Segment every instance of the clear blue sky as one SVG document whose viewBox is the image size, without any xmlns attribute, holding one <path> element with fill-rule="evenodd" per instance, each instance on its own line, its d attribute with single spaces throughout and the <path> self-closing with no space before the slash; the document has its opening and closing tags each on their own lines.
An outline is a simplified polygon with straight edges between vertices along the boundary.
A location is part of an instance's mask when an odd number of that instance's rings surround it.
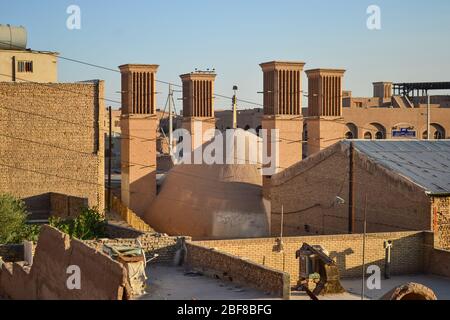
<svg viewBox="0 0 450 320">
<path fill-rule="evenodd" d="M 450 0 L 347 0 L 343 1 L 261 0 L 163 0 L 69 0 L 0 0 L 0 23 L 27 26 L 30 46 L 34 49 L 58 51 L 62 55 L 113 68 L 125 63 L 139 63 L 160 64 L 157 79 L 179 83 L 179 75 L 200 68 L 215 68 L 217 72 L 216 93 L 231 95 L 233 84 L 239 85 L 239 98 L 261 102 L 262 75 L 258 63 L 272 60 L 298 60 L 306 62 L 306 68 L 329 67 L 347 69 L 343 86 L 358 96 L 372 95 L 372 81 L 450 81 Z M 107 84 L 106 97 L 118 100 L 120 87 L 119 74 L 95 69 L 60 60 L 59 79 L 64 82 L 92 79 L 105 79 Z M 381 7 L 382 30 L 372 32 L 366 28 L 366 9 L 371 3 Z M 67 7 L 72 4 L 81 6 L 82 30 L 66 29 Z M 159 84 L 159 106 L 164 103 L 167 87 Z M 216 99 L 216 108 L 227 108 L 231 102 L 223 99 Z M 244 104 L 240 108 L 247 108 L 253 106 Z"/>
</svg>

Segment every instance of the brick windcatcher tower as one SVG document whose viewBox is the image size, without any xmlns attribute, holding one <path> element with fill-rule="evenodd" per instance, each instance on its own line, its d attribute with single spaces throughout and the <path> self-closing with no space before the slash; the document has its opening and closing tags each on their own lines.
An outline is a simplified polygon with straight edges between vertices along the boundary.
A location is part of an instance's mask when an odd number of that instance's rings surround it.
<svg viewBox="0 0 450 320">
<path fill-rule="evenodd" d="M 191 133 L 192 151 L 196 149 L 208 141 L 212 139 L 214 135 L 206 137 L 204 136 L 205 132 L 211 129 L 215 129 L 214 100 L 214 82 L 217 75 L 213 72 L 198 71 L 181 75 L 183 96 L 183 120 L 182 127 Z M 201 122 L 201 132 L 198 126 Z"/>
<path fill-rule="evenodd" d="M 126 64 L 119 67 L 121 74 L 122 99 L 121 124 L 122 137 L 121 142 L 121 163 L 122 171 L 121 190 L 122 202 L 140 216 L 143 216 L 148 207 L 156 196 L 156 136 L 157 126 L 155 92 L 155 81 L 158 65 Z"/>
<path fill-rule="evenodd" d="M 308 78 L 308 117 L 307 121 L 308 139 L 308 156 L 314 154 L 327 147 L 336 143 L 341 139 L 345 139 L 343 135 L 345 124 L 340 121 L 342 118 L 342 81 L 345 71 L 341 69 L 315 69 L 306 71 Z"/>
<path fill-rule="evenodd" d="M 302 94 L 303 96 L 301 79 L 303 68 L 306 63 L 300 62 L 289 62 L 274 61 L 260 64 L 263 72 L 263 95 L 264 115 L 262 121 L 262 128 L 267 130 L 267 143 L 272 140 L 271 135 L 272 129 L 278 129 L 278 157 L 275 164 L 277 173 L 282 171 L 298 162 L 302 160 L 303 135 Z M 281 208 L 273 208 L 271 200 L 271 176 L 263 176 L 263 200 L 265 205 L 270 213 L 269 222 L 269 228 L 273 236 L 277 235 L 274 231 L 280 223 L 280 213 Z M 274 151 L 269 142 L 267 151 L 270 156 Z"/>
<path fill-rule="evenodd" d="M 302 139 L 303 127 L 302 104 L 302 88 L 301 79 L 303 68 L 306 63 L 300 62 L 289 62 L 274 61 L 260 64 L 263 72 L 264 104 L 264 116 L 262 122 L 263 129 L 279 129 L 279 157 L 277 165 L 277 173 L 285 169 L 302 160 Z"/>
</svg>

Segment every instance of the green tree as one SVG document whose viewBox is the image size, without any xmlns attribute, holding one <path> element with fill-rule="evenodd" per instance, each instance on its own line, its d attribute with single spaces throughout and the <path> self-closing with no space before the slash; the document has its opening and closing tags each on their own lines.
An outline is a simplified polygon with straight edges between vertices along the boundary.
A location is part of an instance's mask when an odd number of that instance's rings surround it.
<svg viewBox="0 0 450 320">
<path fill-rule="evenodd" d="M 77 217 L 73 219 L 62 219 L 58 217 L 51 217 L 49 220 L 49 224 L 63 232 L 68 234 L 72 237 L 82 240 L 90 240 L 98 238 L 106 237 L 106 222 L 103 216 L 99 213 L 97 209 L 93 208 L 83 208 L 81 214 Z"/>
<path fill-rule="evenodd" d="M 24 240 L 30 240 L 35 241 L 39 233 L 40 227 L 33 225 L 27 225 L 27 220 L 28 212 L 27 214 L 25 203 L 21 200 L 9 194 L 0 194 L 0 244 L 20 243 Z"/>
</svg>

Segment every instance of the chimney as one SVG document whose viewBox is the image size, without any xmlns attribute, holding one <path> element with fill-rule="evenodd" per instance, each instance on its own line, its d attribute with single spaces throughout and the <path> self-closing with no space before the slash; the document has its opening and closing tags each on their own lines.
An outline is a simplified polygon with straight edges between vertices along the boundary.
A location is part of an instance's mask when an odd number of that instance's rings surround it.
<svg viewBox="0 0 450 320">
<path fill-rule="evenodd" d="M 157 125 L 155 91 L 155 81 L 158 65 L 128 64 L 119 67 L 121 74 L 122 99 L 121 118 L 121 161 L 122 173 L 121 188 L 122 202 L 137 214 L 142 217 L 156 195 L 156 137 Z"/>
</svg>

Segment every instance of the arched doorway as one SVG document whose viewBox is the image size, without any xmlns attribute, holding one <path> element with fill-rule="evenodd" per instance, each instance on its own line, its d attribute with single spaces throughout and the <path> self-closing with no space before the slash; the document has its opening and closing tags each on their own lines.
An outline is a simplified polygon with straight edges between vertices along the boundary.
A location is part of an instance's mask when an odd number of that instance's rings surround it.
<svg viewBox="0 0 450 320">
<path fill-rule="evenodd" d="M 356 125 L 352 123 L 346 123 L 347 131 L 345 134 L 345 139 L 357 139 L 358 137 L 358 129 Z"/>
<path fill-rule="evenodd" d="M 371 133 L 374 135 L 375 139 L 379 140 L 386 139 L 386 130 L 384 126 L 379 123 L 372 123 L 370 124 L 374 129 L 375 130 Z"/>
<path fill-rule="evenodd" d="M 434 123 L 432 124 L 431 125 L 431 138 L 436 140 L 445 139 L 446 135 L 445 129 L 440 125 L 435 123 Z"/>
</svg>

